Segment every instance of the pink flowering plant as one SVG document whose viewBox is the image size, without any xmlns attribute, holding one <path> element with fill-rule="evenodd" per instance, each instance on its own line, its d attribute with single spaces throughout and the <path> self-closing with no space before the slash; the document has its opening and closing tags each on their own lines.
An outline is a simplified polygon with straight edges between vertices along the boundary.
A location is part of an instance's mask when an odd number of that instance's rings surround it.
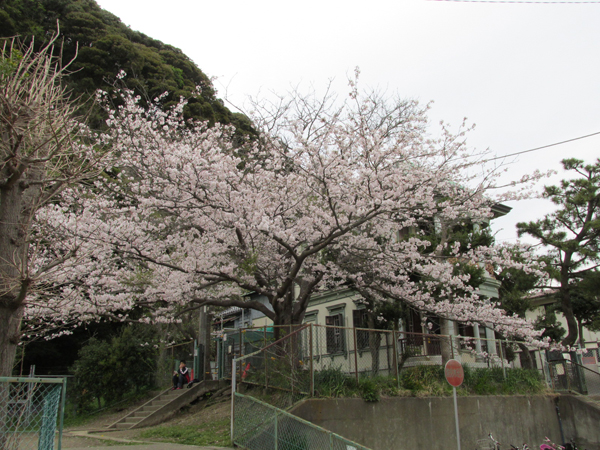
<svg viewBox="0 0 600 450">
<path fill-rule="evenodd" d="M 473 281 L 474 272 L 456 267 L 507 267 L 536 272 L 534 265 L 513 259 L 507 246 L 463 247 L 447 238 L 447 231 L 462 224 L 485 223 L 492 218 L 494 203 L 526 195 L 519 185 L 512 193 L 495 196 L 497 170 L 487 170 L 482 155 L 468 149 L 465 140 L 467 126 L 453 132 L 443 124 L 438 138 L 430 137 L 427 108 L 413 101 L 360 92 L 354 80 L 347 100 L 292 94 L 278 103 L 256 104 L 252 117 L 260 138 L 240 143 L 233 139 L 233 127 L 187 122 L 183 116 L 184 101 L 167 112 L 160 108 L 160 98 L 144 109 L 130 91 L 121 92 L 122 107 L 108 110 L 107 130 L 101 139 L 112 148 L 108 174 L 89 184 L 75 186 L 63 192 L 63 201 L 45 207 L 39 214 L 36 232 L 61 237 L 50 247 L 35 248 L 32 264 L 42 265 L 59 255 L 72 255 L 52 271 L 27 304 L 27 318 L 61 323 L 90 320 L 102 315 L 125 321 L 130 310 L 143 311 L 143 321 L 152 322 L 176 321 L 181 313 L 204 305 L 233 306 L 256 309 L 278 325 L 301 323 L 312 293 L 349 285 L 379 302 L 397 302 L 453 320 L 484 323 L 507 335 L 516 335 L 530 343 L 542 345 L 530 321 L 506 314 L 498 305 L 479 296 Z M 418 226 L 426 222 L 439 237 L 434 240 Z M 104 93 L 98 99 L 108 105 Z"/>
</svg>

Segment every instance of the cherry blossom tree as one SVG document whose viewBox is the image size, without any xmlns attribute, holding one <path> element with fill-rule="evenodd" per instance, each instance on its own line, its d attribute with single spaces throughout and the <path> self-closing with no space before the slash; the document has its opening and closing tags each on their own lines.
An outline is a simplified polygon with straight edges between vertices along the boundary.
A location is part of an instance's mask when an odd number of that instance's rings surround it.
<svg viewBox="0 0 600 450">
<path fill-rule="evenodd" d="M 41 247 L 52 245 L 54 236 L 37 234 L 34 230 L 38 212 L 50 205 L 65 188 L 98 174 L 97 165 L 103 153 L 90 144 L 94 138 L 85 127 L 73 119 L 74 105 L 68 98 L 60 82 L 66 70 L 53 55 L 53 40 L 37 53 L 32 46 L 22 48 L 16 40 L 4 40 L 0 49 L 0 376 L 11 375 L 16 348 L 21 338 L 21 322 L 26 309 L 32 306 L 27 301 L 39 282 L 72 256 L 76 248 L 66 252 L 57 250 L 50 258 L 39 258 L 35 255 Z"/>
<path fill-rule="evenodd" d="M 427 108 L 414 101 L 360 92 L 353 81 L 349 98 L 345 102 L 330 95 L 321 98 L 293 94 L 275 102 L 255 104 L 253 119 L 261 138 L 234 146 L 231 127 L 186 123 L 182 117 L 183 104 L 166 113 L 156 105 L 144 110 L 128 92 L 123 93 L 123 106 L 109 113 L 109 141 L 118 160 L 112 173 L 82 193 L 83 186 L 63 194 L 72 206 L 50 205 L 45 209 L 44 228 L 61 238 L 61 254 L 77 247 L 80 256 L 57 270 L 52 300 L 32 306 L 32 314 L 58 318 L 67 314 L 85 320 L 106 313 L 123 320 L 131 309 L 140 308 L 148 321 L 170 321 L 182 312 L 205 305 L 234 306 L 258 310 L 278 325 L 301 323 L 312 293 L 347 285 L 349 280 L 373 297 L 401 300 L 420 310 L 430 311 L 450 319 L 490 323 L 507 334 L 517 333 L 532 341 L 536 335 L 529 321 L 507 316 L 492 303 L 479 299 L 467 273 L 455 270 L 457 265 L 493 264 L 529 268 L 512 260 L 503 248 L 462 249 L 442 240 L 434 243 L 425 233 L 398 234 L 426 222 L 442 230 L 454 223 L 487 221 L 492 216 L 490 194 L 495 178 L 494 172 L 483 171 L 482 156 L 468 150 L 465 140 L 466 126 L 453 133 L 443 125 L 438 138 L 428 136 Z M 268 304 L 245 297 L 249 291 L 265 297 Z"/>
</svg>

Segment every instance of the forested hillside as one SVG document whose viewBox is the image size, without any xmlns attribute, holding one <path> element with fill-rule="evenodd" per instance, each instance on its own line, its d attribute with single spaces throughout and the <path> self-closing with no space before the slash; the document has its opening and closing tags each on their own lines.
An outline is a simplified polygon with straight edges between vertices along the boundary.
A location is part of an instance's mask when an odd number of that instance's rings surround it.
<svg viewBox="0 0 600 450">
<path fill-rule="evenodd" d="M 33 36 L 37 45 L 43 45 L 57 28 L 57 19 L 60 25 L 60 33 L 63 44 L 63 61 L 68 62 L 78 53 L 71 67 L 72 73 L 66 81 L 73 94 L 86 99 L 98 89 L 112 91 L 116 75 L 123 69 L 127 74 L 126 84 L 144 98 L 152 99 L 167 91 L 164 101 L 165 106 L 175 103 L 182 96 L 190 99 L 186 111 L 187 116 L 215 123 L 233 123 L 242 133 L 251 132 L 250 122 L 243 115 L 231 112 L 216 95 L 209 78 L 180 50 L 131 29 L 123 24 L 118 17 L 100 8 L 94 0 L 0 0 L 0 37 L 18 36 L 27 43 Z M 190 98 L 197 86 L 203 87 L 201 97 Z"/>
<path fill-rule="evenodd" d="M 231 112 L 217 96 L 209 78 L 180 50 L 126 27 L 115 15 L 100 8 L 94 0 L 0 0 L 0 37 L 18 37 L 25 45 L 33 39 L 37 48 L 42 47 L 56 33 L 58 20 L 60 29 L 60 37 L 57 43 L 62 44 L 62 61 L 66 64 L 77 55 L 69 69 L 70 75 L 64 79 L 72 95 L 82 101 L 81 113 L 88 113 L 91 103 L 86 103 L 98 88 L 111 92 L 115 89 L 116 76 L 122 70 L 128 74 L 123 81 L 127 87 L 134 89 L 144 99 L 152 99 L 164 93 L 168 93 L 162 101 L 165 107 L 178 102 L 180 97 L 188 98 L 185 116 L 216 123 L 233 124 L 241 135 L 253 134 L 249 120 L 242 114 Z M 38 374 L 65 374 L 73 363 L 81 346 L 92 336 L 104 340 L 109 340 L 120 333 L 124 324 L 100 323 L 91 323 L 74 330 L 74 334 L 49 341 L 32 342 L 19 350 L 18 358 L 24 358 L 21 365 L 25 373 L 29 373 L 29 365 L 36 364 Z M 91 107 L 90 122 L 93 127 L 103 126 L 103 117 L 100 108 Z M 192 96 L 197 86 L 202 86 L 201 96 Z M 58 47 L 54 53 L 61 54 Z"/>
</svg>

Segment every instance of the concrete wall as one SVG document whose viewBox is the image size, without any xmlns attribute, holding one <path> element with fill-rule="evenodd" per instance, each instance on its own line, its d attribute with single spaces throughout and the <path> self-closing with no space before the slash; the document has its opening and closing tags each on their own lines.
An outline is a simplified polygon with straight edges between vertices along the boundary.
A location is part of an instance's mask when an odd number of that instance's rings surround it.
<svg viewBox="0 0 600 450">
<path fill-rule="evenodd" d="M 375 450 L 415 449 L 444 450 L 457 449 L 453 402 L 452 398 L 409 398 L 385 398 L 375 403 L 368 403 L 360 399 L 313 399 L 300 404 L 292 413 L 349 439 Z M 458 398 L 459 420 L 462 449 L 475 450 L 478 440 L 483 439 L 491 432 L 504 448 L 510 448 L 510 444 L 518 446 L 526 442 L 532 448 L 538 448 L 546 436 L 556 442 L 561 442 L 559 423 L 555 408 L 555 396 L 473 396 Z M 565 411 L 562 415 L 563 422 L 569 422 L 567 427 L 571 434 L 565 433 L 566 438 L 577 437 L 574 421 L 581 421 L 565 404 Z M 593 418 L 587 426 L 599 432 L 600 422 Z M 598 440 L 587 446 L 587 450 L 600 450 Z"/>
<path fill-rule="evenodd" d="M 562 421 L 565 438 L 568 442 L 571 438 L 574 438 L 580 449 L 600 449 L 600 402 L 595 406 L 585 401 L 585 397 L 564 395 L 560 397 L 559 408 Z"/>
</svg>

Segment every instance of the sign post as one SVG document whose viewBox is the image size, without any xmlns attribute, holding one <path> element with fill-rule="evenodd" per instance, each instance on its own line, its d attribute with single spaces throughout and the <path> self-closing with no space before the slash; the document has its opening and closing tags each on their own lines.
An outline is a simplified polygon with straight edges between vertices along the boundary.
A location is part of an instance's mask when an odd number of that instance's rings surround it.
<svg viewBox="0 0 600 450">
<path fill-rule="evenodd" d="M 458 415 L 457 400 L 456 387 L 460 386 L 464 379 L 464 371 L 462 366 L 460 362 L 451 358 L 445 365 L 445 376 L 447 381 L 453 388 L 453 397 L 454 403 L 455 421 L 457 442 L 457 446 L 458 450 L 461 450 L 460 440 L 459 423 Z"/>
</svg>

